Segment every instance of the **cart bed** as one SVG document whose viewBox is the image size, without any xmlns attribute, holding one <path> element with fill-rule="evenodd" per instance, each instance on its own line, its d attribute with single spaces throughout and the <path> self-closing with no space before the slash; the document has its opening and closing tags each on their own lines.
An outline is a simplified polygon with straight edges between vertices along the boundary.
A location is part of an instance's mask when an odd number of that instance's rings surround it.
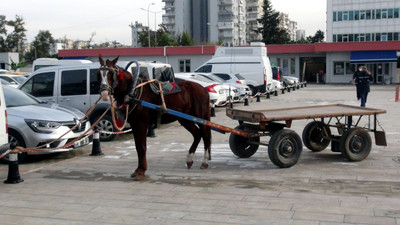
<svg viewBox="0 0 400 225">
<path fill-rule="evenodd" d="M 259 110 L 251 111 L 241 110 L 229 108 L 226 109 L 226 115 L 231 118 L 237 120 L 241 121 L 245 121 L 255 123 L 271 121 L 286 121 L 295 120 L 316 118 L 333 117 L 350 116 L 371 115 L 386 113 L 386 110 L 353 106 L 349 105 L 339 104 L 334 104 L 332 105 L 325 105 L 309 106 L 301 107 L 283 108 L 267 110 Z"/>
</svg>

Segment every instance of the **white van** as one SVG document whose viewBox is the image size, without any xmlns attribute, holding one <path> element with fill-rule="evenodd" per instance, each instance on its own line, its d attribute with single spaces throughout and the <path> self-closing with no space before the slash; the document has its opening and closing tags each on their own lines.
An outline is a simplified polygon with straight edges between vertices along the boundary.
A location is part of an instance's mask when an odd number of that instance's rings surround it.
<svg viewBox="0 0 400 225">
<path fill-rule="evenodd" d="M 247 84 L 251 89 L 253 94 L 259 92 L 264 93 L 272 88 L 272 72 L 269 58 L 267 56 L 267 48 L 261 43 L 256 46 L 242 47 L 219 47 L 213 57 L 204 64 L 194 71 L 196 72 L 217 73 L 225 73 L 236 74 L 238 73 L 246 79 Z"/>
<path fill-rule="evenodd" d="M 56 58 L 40 58 L 33 61 L 32 71 L 35 71 L 41 68 L 51 66 L 71 65 L 81 64 L 85 64 L 92 63 L 92 61 L 88 60 L 80 60 L 70 59 L 60 60 Z"/>
<path fill-rule="evenodd" d="M 8 142 L 8 138 L 7 119 L 7 114 L 6 107 L 3 90 L 2 85 L 0 82 L 0 154 L 5 151 L 8 150 L 9 147 Z"/>
</svg>

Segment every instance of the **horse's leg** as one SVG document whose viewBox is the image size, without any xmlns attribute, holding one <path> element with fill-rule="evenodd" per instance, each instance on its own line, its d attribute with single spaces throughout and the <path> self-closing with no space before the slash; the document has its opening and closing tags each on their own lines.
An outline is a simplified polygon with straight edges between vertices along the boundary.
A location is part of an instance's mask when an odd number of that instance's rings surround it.
<svg viewBox="0 0 400 225">
<path fill-rule="evenodd" d="M 132 126 L 136 149 L 138 157 L 138 166 L 137 168 L 131 176 L 135 180 L 142 180 L 146 178 L 145 173 L 147 169 L 147 164 L 146 153 L 147 149 L 146 142 L 146 136 L 147 124 L 141 123 L 137 123 L 133 126 Z"/>
<path fill-rule="evenodd" d="M 201 169 L 205 169 L 208 168 L 208 160 L 211 160 L 211 131 L 210 127 L 203 125 L 199 125 L 204 144 L 204 157 L 203 162 L 201 166 Z"/>
<path fill-rule="evenodd" d="M 195 123 L 185 120 L 179 120 L 179 123 L 193 135 L 194 140 L 189 150 L 186 161 L 187 165 L 188 168 L 190 169 L 193 164 L 193 160 L 194 154 L 201 139 L 201 136 L 199 128 L 195 125 Z"/>
</svg>

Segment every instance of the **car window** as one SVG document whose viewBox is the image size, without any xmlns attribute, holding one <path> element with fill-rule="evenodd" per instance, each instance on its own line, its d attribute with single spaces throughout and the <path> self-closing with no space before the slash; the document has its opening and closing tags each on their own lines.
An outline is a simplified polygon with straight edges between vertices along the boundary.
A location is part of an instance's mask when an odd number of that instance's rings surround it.
<svg viewBox="0 0 400 225">
<path fill-rule="evenodd" d="M 239 80 L 245 80 L 245 78 L 239 74 L 235 74 L 236 78 Z"/>
<path fill-rule="evenodd" d="M 4 94 L 6 105 L 6 106 L 11 108 L 12 107 L 20 106 L 33 105 L 39 104 L 39 102 L 35 99 L 31 97 L 24 92 L 18 89 L 10 87 L 4 87 Z"/>
<path fill-rule="evenodd" d="M 87 93 L 87 70 L 83 69 L 84 70 L 76 70 L 62 71 L 61 76 L 61 94 L 62 96 L 69 95 L 83 95 Z"/>
<path fill-rule="evenodd" d="M 214 80 L 220 83 L 224 83 L 226 81 L 218 76 L 211 74 L 210 77 Z"/>
<path fill-rule="evenodd" d="M 91 69 L 90 72 L 90 93 L 91 95 L 95 94 L 99 94 L 100 92 L 100 81 L 98 79 L 98 69 Z"/>
<path fill-rule="evenodd" d="M 168 67 L 160 67 L 158 68 L 153 68 L 153 72 L 154 78 L 160 81 L 174 81 L 174 74 L 172 68 Z"/>
<path fill-rule="evenodd" d="M 10 83 L 14 81 L 10 78 L 5 76 L 0 76 L 0 79 L 6 80 L 5 81 L 10 82 Z M 15 81 L 14 82 L 15 82 Z"/>
<path fill-rule="evenodd" d="M 34 76 L 28 81 L 27 81 L 21 89 L 22 90 L 36 97 L 46 97 L 53 96 L 54 84 L 55 76 L 55 72 L 44 72 L 46 73 L 41 73 L 37 74 Z"/>
<path fill-rule="evenodd" d="M 26 77 L 22 76 L 14 76 L 13 78 L 19 83 L 23 83 L 26 79 Z"/>
<path fill-rule="evenodd" d="M 201 67 L 194 72 L 203 72 L 210 73 L 212 70 L 212 65 L 205 65 Z"/>
<path fill-rule="evenodd" d="M 213 74 L 221 78 L 226 81 L 226 80 L 230 80 L 232 78 L 227 74 L 217 73 Z"/>
</svg>

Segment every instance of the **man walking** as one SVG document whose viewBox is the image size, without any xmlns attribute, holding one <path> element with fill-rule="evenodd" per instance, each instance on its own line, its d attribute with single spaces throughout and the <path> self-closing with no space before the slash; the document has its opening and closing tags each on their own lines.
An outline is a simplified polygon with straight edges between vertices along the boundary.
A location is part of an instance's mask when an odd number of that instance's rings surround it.
<svg viewBox="0 0 400 225">
<path fill-rule="evenodd" d="M 366 105 L 368 93 L 370 92 L 370 81 L 373 81 L 373 78 L 370 71 L 369 72 L 365 66 L 360 66 L 359 71 L 356 71 L 353 77 L 354 82 L 355 82 L 357 93 L 357 99 L 361 99 L 361 107 L 365 107 Z"/>
</svg>

